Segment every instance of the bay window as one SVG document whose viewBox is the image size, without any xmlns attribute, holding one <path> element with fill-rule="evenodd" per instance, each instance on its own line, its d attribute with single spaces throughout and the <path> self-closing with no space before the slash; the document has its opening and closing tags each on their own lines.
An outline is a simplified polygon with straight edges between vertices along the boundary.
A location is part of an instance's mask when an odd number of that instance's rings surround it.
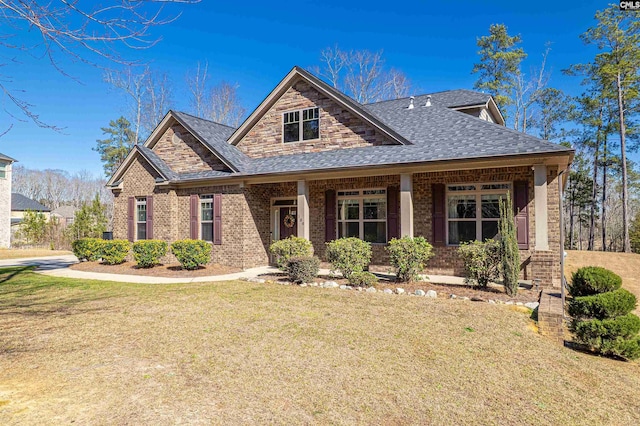
<svg viewBox="0 0 640 426">
<path fill-rule="evenodd" d="M 493 183 L 491 184 L 473 184 L 447 185 L 447 224 L 448 244 L 453 245 L 475 240 L 482 241 L 496 237 L 498 233 L 499 211 L 499 200 L 506 198 L 512 187 L 509 183 Z"/>
<path fill-rule="evenodd" d="M 368 190 L 360 190 L 338 191 L 337 195 L 338 213 L 338 238 L 349 237 L 355 237 L 371 243 L 387 243 L 387 219 L 386 215 L 387 209 L 386 190 L 382 189 L 370 189 Z"/>
</svg>

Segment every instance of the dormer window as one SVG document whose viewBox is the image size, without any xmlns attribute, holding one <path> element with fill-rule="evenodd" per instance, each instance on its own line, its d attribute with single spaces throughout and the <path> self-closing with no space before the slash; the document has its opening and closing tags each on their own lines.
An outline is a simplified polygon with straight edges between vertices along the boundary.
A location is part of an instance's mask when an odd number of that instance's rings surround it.
<svg viewBox="0 0 640 426">
<path fill-rule="evenodd" d="M 301 110 L 289 112 L 285 112 L 283 115 L 283 141 L 286 143 L 312 140 L 319 139 L 319 108 L 309 108 Z"/>
</svg>

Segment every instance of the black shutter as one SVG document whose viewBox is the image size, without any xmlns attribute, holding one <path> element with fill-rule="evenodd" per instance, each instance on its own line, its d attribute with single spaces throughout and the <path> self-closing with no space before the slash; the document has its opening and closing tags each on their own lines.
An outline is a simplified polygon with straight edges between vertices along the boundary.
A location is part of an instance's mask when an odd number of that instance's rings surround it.
<svg viewBox="0 0 640 426">
<path fill-rule="evenodd" d="M 446 239 L 446 229 L 445 206 L 446 201 L 445 196 L 445 184 L 432 184 L 432 196 L 433 200 L 432 219 L 433 243 L 436 246 L 442 246 L 446 244 L 445 237 Z"/>
<path fill-rule="evenodd" d="M 328 242 L 336 239 L 336 194 L 335 190 L 325 190 L 325 241 Z"/>
</svg>

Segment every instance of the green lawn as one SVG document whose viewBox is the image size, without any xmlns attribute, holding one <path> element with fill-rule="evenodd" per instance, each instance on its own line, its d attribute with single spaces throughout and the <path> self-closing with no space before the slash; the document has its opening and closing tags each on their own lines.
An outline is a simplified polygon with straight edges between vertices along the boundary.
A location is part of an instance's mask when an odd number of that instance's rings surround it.
<svg viewBox="0 0 640 426">
<path fill-rule="evenodd" d="M 265 424 L 531 424 L 637 424 L 640 420 L 640 364 L 605 359 L 559 347 L 537 335 L 528 314 L 504 306 L 456 300 L 370 294 L 349 291 L 236 282 L 169 285 L 143 285 L 81 281 L 42 276 L 23 269 L 3 269 L 0 278 L 0 424 Z"/>
</svg>

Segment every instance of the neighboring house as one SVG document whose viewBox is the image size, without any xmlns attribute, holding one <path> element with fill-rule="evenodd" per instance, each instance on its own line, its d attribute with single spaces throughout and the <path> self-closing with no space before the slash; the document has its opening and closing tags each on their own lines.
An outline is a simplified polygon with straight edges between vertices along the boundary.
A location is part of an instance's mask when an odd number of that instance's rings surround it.
<svg viewBox="0 0 640 426">
<path fill-rule="evenodd" d="M 73 224 L 75 218 L 75 214 L 79 209 L 76 207 L 69 205 L 65 205 L 57 208 L 51 211 L 51 217 L 59 218 L 59 223 L 64 227 L 68 226 Z"/>
<path fill-rule="evenodd" d="M 456 90 L 384 102 L 361 105 L 304 70 L 294 67 L 238 129 L 170 110 L 144 144 L 136 145 L 108 182 L 115 196 L 114 229 L 115 238 L 176 240 L 186 238 L 202 239 L 213 243 L 212 262 L 244 268 L 269 264 L 269 244 L 294 234 L 311 240 L 316 255 L 324 257 L 325 242 L 348 235 L 373 243 L 373 263 L 388 263 L 385 245 L 392 238 L 402 236 L 425 236 L 434 246 L 435 257 L 429 262 L 428 272 L 450 274 L 463 272 L 456 250 L 460 242 L 494 237 L 497 233 L 498 199 L 510 192 L 517 210 L 515 216 L 526 279 L 539 278 L 544 286 L 560 286 L 560 228 L 561 182 L 574 154 L 572 150 L 504 127 L 504 120 L 490 95 L 466 90 Z"/>
<path fill-rule="evenodd" d="M 42 213 L 48 222 L 50 215 L 50 209 L 40 203 L 21 194 L 15 193 L 11 193 L 11 237 L 12 241 L 16 241 L 16 234 L 19 230 L 26 211 L 33 211 Z"/>
<path fill-rule="evenodd" d="M 12 174 L 12 163 L 16 161 L 15 159 L 0 153 L 0 248 L 9 248 L 11 239 L 11 196 Z"/>
</svg>

